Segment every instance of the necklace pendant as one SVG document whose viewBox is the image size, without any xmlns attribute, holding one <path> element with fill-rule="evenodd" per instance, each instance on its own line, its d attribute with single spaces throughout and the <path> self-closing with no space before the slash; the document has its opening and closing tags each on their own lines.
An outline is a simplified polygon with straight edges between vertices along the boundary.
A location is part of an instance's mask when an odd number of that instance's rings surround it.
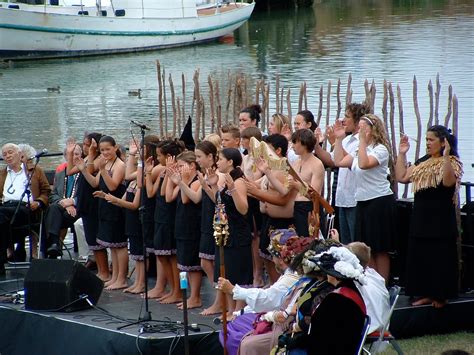
<svg viewBox="0 0 474 355">
<path fill-rule="evenodd" d="M 14 194 L 16 190 L 13 188 L 13 183 L 8 187 L 7 192 L 10 194 Z"/>
</svg>

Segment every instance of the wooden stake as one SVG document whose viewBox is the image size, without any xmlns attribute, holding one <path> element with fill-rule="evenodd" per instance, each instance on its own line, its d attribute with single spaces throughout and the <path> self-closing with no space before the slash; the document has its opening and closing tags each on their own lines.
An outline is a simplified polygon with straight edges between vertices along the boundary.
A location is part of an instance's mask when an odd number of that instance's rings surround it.
<svg viewBox="0 0 474 355">
<path fill-rule="evenodd" d="M 159 124 L 160 136 L 164 138 L 163 119 L 163 98 L 162 87 L 161 70 L 161 66 L 159 61 L 157 59 L 156 63 L 157 67 L 158 81 L 158 94 L 159 114 Z"/>
<path fill-rule="evenodd" d="M 453 136 L 454 134 L 457 138 L 458 132 L 458 100 L 456 95 L 454 93 L 452 101 L 453 107 L 453 117 L 452 128 Z"/>
<path fill-rule="evenodd" d="M 341 99 L 340 95 L 341 91 L 341 82 L 340 78 L 338 78 L 337 89 L 337 108 L 336 119 L 337 121 L 340 117 L 340 116 L 342 109 Z"/>
<path fill-rule="evenodd" d="M 414 76 L 413 81 L 413 98 L 415 114 L 417 119 L 417 139 L 415 155 L 415 161 L 419 159 L 421 140 L 421 129 L 422 131 L 421 125 L 422 125 L 420 112 L 419 111 L 417 95 L 417 83 L 416 76 Z"/>
<path fill-rule="evenodd" d="M 300 86 L 298 102 L 298 112 L 302 111 L 303 103 L 303 94 L 304 86 L 303 82 Z"/>
<path fill-rule="evenodd" d="M 332 83 L 330 80 L 328 83 L 326 99 L 326 127 L 329 126 L 330 120 L 330 112 L 331 94 Z M 327 140 L 324 140 L 323 147 L 324 150 L 326 150 L 327 146 Z"/>
<path fill-rule="evenodd" d="M 211 76 L 209 75 L 208 75 L 209 95 L 210 115 L 211 124 L 210 127 L 210 132 L 214 133 L 215 129 L 215 113 L 214 94 L 214 89 Z"/>
<path fill-rule="evenodd" d="M 308 110 L 307 95 L 307 84 L 308 83 L 304 82 L 304 109 L 307 110 Z"/>
<path fill-rule="evenodd" d="M 275 109 L 276 113 L 280 113 L 280 101 L 279 97 L 280 89 L 280 79 L 278 73 L 276 76 L 275 93 L 276 91 L 276 107 Z M 268 117 L 270 117 L 269 115 Z"/>
<path fill-rule="evenodd" d="M 347 86 L 346 93 L 346 108 L 352 101 L 352 93 L 351 86 L 352 78 L 351 73 L 349 73 Z"/>
<path fill-rule="evenodd" d="M 319 93 L 319 103 L 318 112 L 317 121 L 316 123 L 318 127 L 320 126 L 320 122 L 322 117 L 323 97 L 323 86 L 321 85 Z"/>
<path fill-rule="evenodd" d="M 373 79 L 370 88 L 370 113 L 374 113 L 375 100 L 376 96 L 376 88 L 374 80 Z"/>
<path fill-rule="evenodd" d="M 179 128 L 179 132 L 181 132 L 181 125 L 184 129 L 184 127 L 186 123 L 186 83 L 184 74 L 183 72 L 181 76 L 182 82 L 182 113 L 181 111 L 182 117 L 182 122 L 181 120 L 182 126 L 180 123 Z"/>
<path fill-rule="evenodd" d="M 434 101 L 433 94 L 433 87 L 432 82 L 430 79 L 428 86 L 429 97 L 430 103 L 429 118 L 428 120 L 427 129 L 433 125 L 433 113 L 434 115 L 433 108 Z M 404 132 L 403 130 L 402 132 Z"/>
<path fill-rule="evenodd" d="M 168 136 L 168 114 L 167 105 L 166 86 L 166 75 L 165 68 L 163 68 L 162 80 L 163 82 L 163 93 L 164 113 L 164 127 L 165 135 Z"/>
<path fill-rule="evenodd" d="M 292 122 L 292 118 L 291 101 L 291 89 L 288 89 L 286 98 L 287 104 L 288 116 L 289 122 Z M 290 128 L 291 130 L 291 127 Z"/>
<path fill-rule="evenodd" d="M 215 84 L 215 88 L 217 106 L 217 110 L 216 114 L 217 118 L 217 133 L 219 133 L 222 126 L 222 108 L 220 98 L 219 82 L 216 79 Z"/>
<path fill-rule="evenodd" d="M 178 96 L 177 101 L 177 132 L 182 132 L 181 125 L 181 119 L 182 115 L 180 102 L 180 98 Z"/>
<path fill-rule="evenodd" d="M 174 86 L 171 73 L 169 75 L 169 82 L 171 93 L 171 98 L 173 114 L 173 137 L 176 137 L 177 131 L 177 115 L 176 102 Z"/>
<path fill-rule="evenodd" d="M 449 85 L 448 90 L 448 108 L 447 113 L 445 117 L 444 124 L 445 127 L 448 127 L 452 111 L 452 96 L 453 94 L 452 85 Z"/>
<path fill-rule="evenodd" d="M 383 99 L 382 108 L 383 120 L 386 127 L 388 127 L 388 113 L 387 109 L 388 95 L 388 85 L 386 80 L 384 80 L 383 89 Z"/>
<path fill-rule="evenodd" d="M 228 85 L 227 96 L 226 109 L 225 120 L 227 124 L 229 121 L 229 112 L 231 99 L 232 91 L 232 87 L 233 85 L 231 75 L 229 70 L 227 79 Z"/>
<path fill-rule="evenodd" d="M 436 80 L 435 102 L 435 125 L 438 125 L 439 123 L 439 113 L 438 115 L 439 109 L 439 102 L 441 87 L 439 79 L 439 73 L 437 73 Z"/>
</svg>

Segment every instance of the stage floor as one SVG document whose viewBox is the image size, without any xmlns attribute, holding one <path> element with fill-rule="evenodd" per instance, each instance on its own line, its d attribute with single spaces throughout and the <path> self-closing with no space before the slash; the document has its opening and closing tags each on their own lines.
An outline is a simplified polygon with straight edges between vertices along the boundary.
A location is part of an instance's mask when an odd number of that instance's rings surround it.
<svg viewBox="0 0 474 355">
<path fill-rule="evenodd" d="M 183 326 L 177 324 L 183 320 L 183 312 L 174 305 L 163 305 L 154 300 L 148 300 L 153 321 L 145 322 L 150 326 L 160 327 L 152 329 L 153 333 L 143 332 L 144 323 L 132 325 L 120 330 L 116 329 L 137 320 L 139 316 L 144 314 L 145 302 L 140 296 L 127 294 L 120 291 L 103 291 L 96 308 L 69 313 L 53 312 L 36 312 L 24 310 L 24 304 L 14 304 L 11 294 L 23 289 L 23 280 L 26 270 L 8 270 L 6 276 L 0 277 L 0 324 L 2 324 L 2 335 L 0 339 L 0 354 L 7 354 L 130 354 L 184 354 Z M 391 331 L 398 339 L 429 334 L 446 333 L 474 329 L 474 318 L 467 315 L 474 314 L 474 295 L 463 294 L 457 299 L 452 301 L 443 309 L 437 310 L 430 306 L 411 307 L 409 298 L 402 295 L 399 299 L 391 321 Z M 199 327 L 198 331 L 189 330 L 191 354 L 219 354 L 224 353 L 218 341 L 218 332 L 221 327 L 213 323 L 214 316 L 205 317 L 198 314 L 203 308 L 189 310 L 189 324 L 195 323 Z M 203 277 L 202 297 L 204 306 L 210 305 L 213 301 L 214 291 Z M 149 284 L 153 287 L 155 280 L 150 278 Z"/>
</svg>

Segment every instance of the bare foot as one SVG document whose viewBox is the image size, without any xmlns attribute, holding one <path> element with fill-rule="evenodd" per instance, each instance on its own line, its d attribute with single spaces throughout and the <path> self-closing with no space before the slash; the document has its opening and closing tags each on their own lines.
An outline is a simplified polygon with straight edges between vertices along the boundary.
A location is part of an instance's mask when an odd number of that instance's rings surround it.
<svg viewBox="0 0 474 355">
<path fill-rule="evenodd" d="M 418 300 L 417 301 L 412 303 L 412 306 L 418 306 L 432 304 L 433 302 L 433 300 L 429 298 L 422 298 Z"/>
<path fill-rule="evenodd" d="M 171 292 L 169 292 L 167 293 L 162 296 L 157 298 L 158 301 L 161 301 L 172 296 L 173 293 Z"/>
<path fill-rule="evenodd" d="M 136 294 L 140 294 L 144 292 L 144 286 L 138 286 L 132 291 L 131 292 L 131 293 Z"/>
<path fill-rule="evenodd" d="M 200 311 L 200 315 L 207 316 L 213 315 L 221 313 L 221 308 L 218 304 L 214 304 L 209 307 L 205 309 L 201 312 Z"/>
<path fill-rule="evenodd" d="M 116 279 L 110 278 L 112 279 L 110 279 L 106 282 L 104 283 L 104 287 L 106 287 L 106 288 L 111 285 L 115 283 L 118 280 Z"/>
<path fill-rule="evenodd" d="M 162 304 L 172 304 L 176 303 L 181 302 L 182 298 L 182 296 L 178 295 L 170 295 L 169 297 L 165 298 L 160 301 L 158 301 Z"/>
<path fill-rule="evenodd" d="M 124 293 L 135 293 L 133 292 L 136 287 L 137 286 L 133 285 L 123 290 Z"/>
<path fill-rule="evenodd" d="M 104 289 L 108 290 L 117 290 L 126 288 L 128 285 L 126 281 L 124 282 L 120 282 L 118 281 L 114 283 L 109 285 L 109 286 Z"/>
<path fill-rule="evenodd" d="M 148 298 L 151 299 L 156 299 L 161 297 L 165 295 L 165 290 L 161 289 L 162 290 L 154 288 L 148 291 Z M 143 296 L 144 298 L 144 295 Z"/>
<path fill-rule="evenodd" d="M 446 300 L 441 301 L 433 300 L 432 305 L 434 308 L 438 309 L 442 308 L 446 306 L 447 302 Z"/>
<path fill-rule="evenodd" d="M 104 282 L 106 282 L 110 280 L 110 275 L 108 274 L 97 274 L 97 277 L 100 279 Z"/>
<path fill-rule="evenodd" d="M 193 299 L 189 298 L 187 301 L 187 309 L 200 308 L 202 305 L 201 299 L 199 298 Z M 177 305 L 178 309 L 183 309 L 183 303 Z"/>
</svg>

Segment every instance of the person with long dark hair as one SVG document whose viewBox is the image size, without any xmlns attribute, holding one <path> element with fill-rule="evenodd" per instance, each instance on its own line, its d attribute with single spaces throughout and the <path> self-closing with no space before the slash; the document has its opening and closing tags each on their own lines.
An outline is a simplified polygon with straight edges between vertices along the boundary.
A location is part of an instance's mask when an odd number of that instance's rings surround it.
<svg viewBox="0 0 474 355">
<path fill-rule="evenodd" d="M 239 126 L 241 133 L 245 128 L 252 127 L 258 127 L 261 118 L 260 115 L 262 113 L 262 109 L 260 105 L 256 104 L 253 104 L 241 110 L 239 114 Z"/>
<path fill-rule="evenodd" d="M 234 148 L 225 148 L 220 152 L 217 164 L 218 170 L 225 175 L 225 185 L 218 186 L 218 178 L 216 174 L 208 177 L 208 182 L 216 193 L 216 202 L 219 203 L 219 199 L 224 205 L 228 219 L 229 235 L 226 245 L 224 247 L 224 258 L 226 277 L 233 285 L 237 284 L 244 287 L 251 287 L 253 282 L 252 258 L 251 249 L 251 232 L 246 215 L 248 211 L 247 190 L 244 180 L 244 175 L 242 171 L 239 167 L 242 163 L 242 156 L 239 150 Z M 234 310 L 241 310 L 245 304 L 241 301 L 234 302 L 231 297 L 227 297 L 229 306 L 228 311 L 230 316 Z M 215 269 L 215 279 L 218 279 L 219 275 L 220 255 L 216 252 Z"/>
<path fill-rule="evenodd" d="M 74 158 L 74 163 L 82 173 L 89 184 L 93 187 L 100 190 L 93 192 L 93 196 L 100 198 L 98 207 L 99 225 L 97 236 L 97 243 L 103 247 L 111 249 L 112 259 L 112 276 L 110 280 L 104 283 L 107 290 L 113 290 L 127 288 L 128 253 L 127 248 L 128 244 L 125 231 L 123 210 L 119 207 L 109 203 L 104 199 L 105 195 L 109 193 L 116 197 L 121 198 L 125 192 L 126 188 L 124 184 L 125 170 L 125 164 L 121 159 L 121 153 L 119 147 L 111 136 L 103 136 L 99 142 L 100 155 L 96 162 L 98 169 L 96 177 L 89 173 L 87 166 L 83 159 L 79 158 Z"/>
<path fill-rule="evenodd" d="M 410 147 L 407 135 L 401 137 L 399 148 L 399 154 L 396 165 L 396 175 L 398 182 L 405 183 L 413 182 L 414 201 L 412 222 L 408 243 L 406 289 L 406 295 L 421 297 L 413 305 L 431 304 L 436 308 L 441 308 L 447 303 L 447 299 L 457 296 L 458 264 L 456 241 L 458 237 L 455 209 L 457 203 L 458 191 L 463 172 L 462 165 L 457 152 L 457 138 L 445 127 L 438 124 L 429 128 L 426 134 L 426 155 L 421 158 L 412 166 L 408 166 L 406 156 Z"/>
</svg>

